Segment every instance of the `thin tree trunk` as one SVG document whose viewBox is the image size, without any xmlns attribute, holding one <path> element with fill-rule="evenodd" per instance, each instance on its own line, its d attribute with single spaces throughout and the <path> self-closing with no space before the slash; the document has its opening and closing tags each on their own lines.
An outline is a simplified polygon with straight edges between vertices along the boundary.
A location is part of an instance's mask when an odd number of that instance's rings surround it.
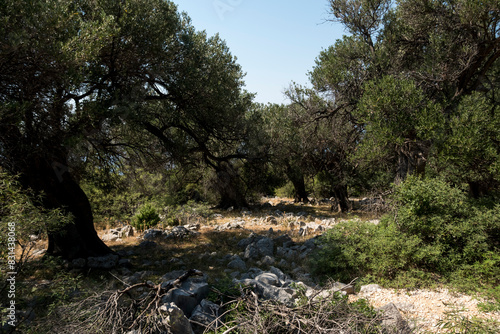
<svg viewBox="0 0 500 334">
<path fill-rule="evenodd" d="M 412 174 L 423 175 L 425 174 L 426 162 L 427 161 L 423 150 L 421 145 L 414 143 L 408 143 L 399 148 L 398 157 L 398 166 L 397 170 L 395 183 L 397 184 L 405 180 L 407 176 Z"/>
</svg>

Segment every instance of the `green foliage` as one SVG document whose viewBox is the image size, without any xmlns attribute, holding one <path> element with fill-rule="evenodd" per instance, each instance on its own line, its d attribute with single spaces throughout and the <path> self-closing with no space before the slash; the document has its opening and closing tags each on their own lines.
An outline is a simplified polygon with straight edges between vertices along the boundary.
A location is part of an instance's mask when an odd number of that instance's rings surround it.
<svg viewBox="0 0 500 334">
<path fill-rule="evenodd" d="M 462 290 L 480 292 L 491 300 L 480 305 L 479 306 L 485 311 L 491 311 L 500 310 L 500 253 L 489 251 L 484 254 L 482 259 L 472 264 L 467 264 L 462 266 L 451 275 L 451 280 L 455 286 Z"/>
<path fill-rule="evenodd" d="M 440 139 L 440 154 L 436 159 L 437 164 L 442 168 L 441 174 L 452 182 L 465 182 L 469 184 L 482 183 L 485 191 L 491 191 L 495 184 L 500 182 L 500 152 L 498 148 L 498 143 L 500 139 L 500 111 L 499 106 L 494 106 L 486 96 L 477 92 L 463 98 L 457 108 L 456 114 L 450 119 L 448 128 L 442 129 L 434 135 Z M 476 192 L 475 196 L 485 195 Z M 448 135 L 443 139 L 443 133 Z"/>
<path fill-rule="evenodd" d="M 75 182 L 86 178 L 88 173 L 129 177 L 119 168 L 128 162 L 133 168 L 147 166 L 149 170 L 177 170 L 178 166 L 196 170 L 199 175 L 235 157 L 244 157 L 243 147 L 246 134 L 246 111 L 250 108 L 252 95 L 244 91 L 243 72 L 223 40 L 217 35 L 210 37 L 203 31 L 196 31 L 186 14 L 178 12 L 175 3 L 165 0 L 140 1 L 136 0 L 113 1 L 67 0 L 54 1 L 34 0 L 27 7 L 13 0 L 5 0 L 0 7 L 0 31 L 2 38 L 0 49 L 0 62 L 4 68 L 0 97 L 0 165 L 11 168 L 10 172 L 22 175 L 24 182 L 37 191 L 44 191 L 52 199 L 51 207 L 64 207 L 78 216 L 76 222 L 92 229 L 92 220 L 86 200 Z M 138 187 L 122 196 L 116 196 L 122 189 L 112 195 L 109 190 L 91 189 L 92 203 L 101 205 L 94 210 L 98 219 L 109 218 L 122 219 L 134 211 L 135 206 L 152 199 Z M 105 246 L 87 238 L 90 247 Z M 71 183 L 72 190 L 62 184 Z M 85 213 L 77 205 L 86 206 Z M 88 172 L 88 166 L 96 170 Z"/>
<path fill-rule="evenodd" d="M 328 107 L 313 115 L 326 119 L 341 115 L 352 120 L 361 131 L 348 158 L 356 168 L 356 174 L 370 177 L 362 182 L 384 189 L 395 179 L 403 180 L 408 174 L 420 173 L 442 176 L 456 184 L 468 183 L 474 196 L 478 197 L 491 194 L 498 190 L 499 143 L 498 80 L 499 67 L 497 50 L 486 46 L 495 44 L 498 38 L 498 27 L 489 23 L 499 20 L 498 1 L 488 1 L 480 4 L 469 1 L 450 2 L 401 0 L 395 4 L 385 0 L 366 1 L 329 0 L 331 20 L 342 23 L 351 36 L 345 36 L 334 45 L 320 53 L 310 77 L 315 91 L 330 99 Z M 371 179 L 383 175 L 382 184 Z"/>
<path fill-rule="evenodd" d="M 377 278 L 394 278 L 402 271 L 412 269 L 413 259 L 419 248 L 419 241 L 416 237 L 409 238 L 392 226 L 383 227 L 374 225 L 372 223 L 355 220 L 340 223 L 333 229 L 326 232 L 320 239 L 320 246 L 312 258 L 310 263 L 314 274 L 331 276 L 341 281 L 349 281 L 359 276 L 371 275 Z"/>
<path fill-rule="evenodd" d="M 275 190 L 274 192 L 276 196 L 284 198 L 293 198 L 295 194 L 295 189 L 292 183 L 292 182 L 289 181 L 284 185 L 276 189 Z"/>
<path fill-rule="evenodd" d="M 497 334 L 500 327 L 500 323 L 493 320 L 487 320 L 475 318 L 467 318 L 461 315 L 457 312 L 451 312 L 453 313 L 446 314 L 446 318 L 438 322 L 438 326 L 444 330 L 448 333 L 459 334 L 466 334 L 470 333 L 479 334 Z"/>
<path fill-rule="evenodd" d="M 192 223 L 198 223 L 202 221 L 206 220 L 211 213 L 209 206 L 206 204 L 193 201 L 189 201 L 183 205 L 179 205 L 167 206 L 163 211 L 162 220 L 166 225 L 171 226 L 184 225 Z"/>
<path fill-rule="evenodd" d="M 462 265 L 474 263 L 484 258 L 488 251 L 499 246 L 491 243 L 500 228 L 500 223 L 497 217 L 498 207 L 491 209 L 476 206 L 469 200 L 464 192 L 452 186 L 440 179 L 423 179 L 412 177 L 396 188 L 394 199 L 396 206 L 396 211 L 390 223 L 396 225 L 400 231 L 406 235 L 417 237 L 422 243 L 421 248 L 428 250 L 427 254 L 416 263 L 419 267 L 440 273 L 452 272 Z"/>
<path fill-rule="evenodd" d="M 223 304 L 236 299 L 241 295 L 241 286 L 234 283 L 232 279 L 228 276 L 224 276 L 216 281 L 208 295 L 207 299 L 215 303 Z"/>
<path fill-rule="evenodd" d="M 395 187 L 394 201 L 396 205 L 394 211 L 383 219 L 379 225 L 357 221 L 342 222 L 321 237 L 320 246 L 310 263 L 314 272 L 345 280 L 368 275 L 377 279 L 388 279 L 398 283 L 404 278 L 414 281 L 431 278 L 433 273 L 452 281 L 460 282 L 470 290 L 472 284 L 466 283 L 474 281 L 477 287 L 484 290 L 499 283 L 499 239 L 500 225 L 499 204 L 493 207 L 469 200 L 464 192 L 439 179 L 423 179 L 416 177 L 410 177 L 403 183 Z"/>
<path fill-rule="evenodd" d="M 147 203 L 141 207 L 137 212 L 131 221 L 131 225 L 140 230 L 144 230 L 156 226 L 160 221 L 160 217 L 156 209 L 155 209 L 151 204 Z"/>
<path fill-rule="evenodd" d="M 96 224 L 101 224 L 107 222 L 115 223 L 117 221 L 127 221 L 132 217 L 137 206 L 144 200 L 144 196 L 132 187 L 124 189 L 120 186 L 118 186 L 111 188 L 108 187 L 104 189 L 87 183 L 82 185 L 82 187 L 88 197 L 91 204 L 94 218 Z"/>
<path fill-rule="evenodd" d="M 324 171 L 320 171 L 314 178 L 314 182 L 313 184 L 312 191 L 313 195 L 317 198 L 328 198 L 333 196 L 332 191 L 332 179 L 328 172 Z"/>
<path fill-rule="evenodd" d="M 47 236 L 47 232 L 56 233 L 67 224 L 73 223 L 71 215 L 65 215 L 60 209 L 46 210 L 40 207 L 41 197 L 36 197 L 29 191 L 23 190 L 15 178 L 1 171 L 0 168 L 0 258 L 4 264 L 12 263 L 12 253 L 19 245 L 20 251 L 15 259 L 14 269 L 8 271 L 20 271 L 25 262 L 29 259 L 33 244 L 29 238 L 33 235 L 43 238 Z M 6 272 L 5 268 L 2 268 L 2 273 Z"/>
</svg>

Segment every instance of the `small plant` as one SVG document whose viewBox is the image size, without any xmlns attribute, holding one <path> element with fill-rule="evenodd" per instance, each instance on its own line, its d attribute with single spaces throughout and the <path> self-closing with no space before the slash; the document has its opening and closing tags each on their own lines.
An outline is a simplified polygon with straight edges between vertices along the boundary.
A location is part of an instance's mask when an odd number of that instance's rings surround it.
<svg viewBox="0 0 500 334">
<path fill-rule="evenodd" d="M 139 230 L 144 230 L 156 226 L 160 221 L 160 217 L 156 210 L 151 204 L 146 204 L 141 207 L 133 218 L 131 224 L 133 226 Z"/>
<path fill-rule="evenodd" d="M 447 330 L 448 333 L 461 334 L 473 333 L 480 334 L 494 334 L 498 333 L 500 323 L 494 321 L 474 318 L 467 318 L 453 312 L 446 315 L 448 316 L 437 324 L 443 329 Z"/>
<path fill-rule="evenodd" d="M 240 286 L 234 283 L 230 277 L 226 276 L 217 281 L 212 287 L 212 288 L 208 295 L 207 299 L 213 302 L 218 303 L 222 303 L 222 304 L 235 299 L 241 295 L 241 291 Z"/>
<path fill-rule="evenodd" d="M 308 298 L 306 295 L 307 290 L 305 286 L 306 285 L 295 283 L 297 282 L 293 282 L 290 284 L 290 288 L 294 289 L 297 295 L 296 302 L 295 300 L 296 306 L 300 306 L 304 305 L 308 302 Z"/>
<path fill-rule="evenodd" d="M 0 278 L 4 281 L 4 274 L 9 271 L 22 272 L 26 264 L 31 258 L 35 244 L 31 238 L 40 239 L 46 238 L 47 231 L 56 232 L 66 224 L 71 224 L 73 221 L 71 215 L 66 214 L 59 209 L 49 210 L 41 208 L 38 204 L 42 202 L 44 196 L 38 195 L 31 191 L 22 189 L 16 178 L 4 172 L 0 169 L 0 261 L 6 265 L 8 264 L 10 269 L 6 271 L 6 267 L 2 267 Z"/>
<path fill-rule="evenodd" d="M 198 223 L 206 221 L 207 217 L 212 213 L 209 208 L 206 204 L 189 201 L 183 205 L 171 206 L 165 207 L 164 213 L 161 217 L 164 223 L 169 226 L 175 226 L 188 224 L 193 223 Z"/>
</svg>

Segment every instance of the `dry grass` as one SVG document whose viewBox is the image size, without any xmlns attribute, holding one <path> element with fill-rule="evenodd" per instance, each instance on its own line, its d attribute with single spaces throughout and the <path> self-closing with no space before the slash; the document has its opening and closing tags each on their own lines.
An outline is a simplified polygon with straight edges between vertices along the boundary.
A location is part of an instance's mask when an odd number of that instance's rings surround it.
<svg viewBox="0 0 500 334">
<path fill-rule="evenodd" d="M 114 251 L 132 255 L 125 256 L 131 260 L 130 273 L 145 271 L 154 272 L 147 278 L 157 283 L 163 274 L 176 270 L 197 269 L 208 275 L 210 284 L 227 277 L 227 263 L 221 259 L 226 255 L 239 254 L 243 250 L 237 247 L 237 242 L 253 233 L 274 237 L 286 233 L 290 235 L 295 242 L 299 243 L 314 236 L 300 237 L 296 231 L 288 228 L 287 222 L 290 218 L 278 218 L 278 225 L 264 224 L 264 219 L 278 210 L 285 213 L 292 212 L 306 212 L 309 216 L 299 218 L 304 221 L 312 221 L 316 216 L 342 218 L 347 218 L 347 216 L 331 212 L 328 205 L 294 205 L 292 200 L 272 199 L 273 204 L 280 205 L 261 209 L 253 209 L 250 215 L 243 217 L 241 211 L 213 211 L 222 215 L 222 218 L 210 218 L 203 223 L 199 235 L 182 239 L 156 239 L 156 246 L 152 248 L 142 248 L 138 246 L 142 241 L 138 234 L 115 241 L 105 242 Z M 107 291 L 114 291 L 123 284 L 106 271 L 92 270 L 75 270 L 67 271 L 61 270 L 61 262 L 45 263 L 39 256 L 32 259 L 25 274 L 23 285 L 19 285 L 19 305 L 33 304 L 37 315 L 36 321 L 27 327 L 33 328 L 32 333 L 61 332 L 83 332 L 77 328 L 79 322 L 65 316 L 69 309 L 85 304 L 88 310 L 78 315 L 82 319 L 91 315 L 92 309 L 88 308 L 89 294 L 98 299 Z M 243 222 L 243 229 L 216 231 L 216 226 L 235 221 Z M 117 227 L 112 221 L 95 224 L 100 238 L 111 228 Z M 40 240 L 33 244 L 33 249 L 39 250 L 47 248 L 47 240 Z M 120 279 L 124 277 L 120 269 L 112 274 Z M 272 304 L 262 304 L 258 310 L 264 310 Z M 259 265 L 250 261 L 246 264 L 250 267 Z M 246 297 L 240 303 L 254 302 Z M 251 311 L 251 306 L 246 305 L 246 312 Z M 269 234 L 270 227 L 274 231 Z M 298 258 L 296 262 L 300 266 Z"/>
<path fill-rule="evenodd" d="M 306 334 L 341 333 L 392 333 L 397 331 L 379 326 L 384 317 L 364 304 L 351 304 L 328 285 L 321 293 L 329 290 L 329 295 L 322 298 L 316 298 L 306 299 L 294 305 L 285 305 L 272 301 L 260 299 L 252 290 L 240 286 L 238 296 L 232 296 L 231 300 L 223 304 L 218 318 L 205 327 L 204 333 L 241 333 Z M 94 333 L 98 330 L 105 332 L 120 332 L 124 329 L 141 328 L 141 333 L 158 333 L 167 328 L 161 323 L 165 316 L 161 311 L 159 300 L 171 287 L 163 287 L 146 283 L 140 283 L 121 290 L 107 291 L 92 296 L 80 302 L 65 306 L 64 319 L 85 317 L 85 321 L 79 324 L 69 321 L 71 330 L 76 330 L 80 333 Z M 177 279 L 179 281 L 193 272 L 187 272 Z M 175 282 L 170 285 L 175 286 Z"/>
</svg>

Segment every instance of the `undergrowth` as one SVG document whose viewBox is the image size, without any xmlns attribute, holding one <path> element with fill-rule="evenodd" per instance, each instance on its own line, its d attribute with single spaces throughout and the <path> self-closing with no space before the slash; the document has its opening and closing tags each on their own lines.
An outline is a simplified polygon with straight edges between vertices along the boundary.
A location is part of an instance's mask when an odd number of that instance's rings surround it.
<svg viewBox="0 0 500 334">
<path fill-rule="evenodd" d="M 491 300 L 480 305 L 484 312 L 500 310 L 500 205 L 493 201 L 477 201 L 470 199 L 464 191 L 439 179 L 423 179 L 416 177 L 409 177 L 405 182 L 395 188 L 393 199 L 394 210 L 382 218 L 380 224 L 375 225 L 368 222 L 352 221 L 342 222 L 321 237 L 315 254 L 310 262 L 311 271 L 317 275 L 348 281 L 355 277 L 362 277 L 360 283 L 375 282 L 388 287 L 405 288 L 435 287 L 444 285 L 458 291 L 480 295 Z M 457 328 L 465 324 L 456 319 L 450 322 L 457 323 Z M 466 326 L 476 326 L 474 322 L 469 322 Z"/>
</svg>

